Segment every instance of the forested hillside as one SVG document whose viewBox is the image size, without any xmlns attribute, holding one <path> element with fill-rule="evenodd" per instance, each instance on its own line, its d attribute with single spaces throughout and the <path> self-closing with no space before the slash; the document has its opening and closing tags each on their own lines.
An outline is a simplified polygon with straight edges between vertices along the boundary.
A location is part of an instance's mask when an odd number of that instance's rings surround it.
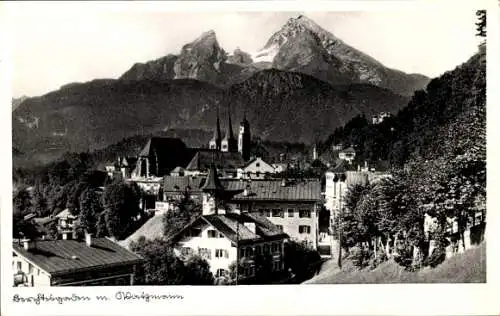
<svg viewBox="0 0 500 316">
<path fill-rule="evenodd" d="M 376 125 L 370 125 L 364 117 L 357 117 L 330 136 L 326 145 L 340 142 L 353 143 L 362 156 L 390 160 L 393 166 L 393 178 L 363 186 L 355 186 L 347 194 L 345 211 L 335 225 L 336 230 L 341 228 L 343 248 L 349 251 L 359 266 L 375 265 L 390 258 L 404 266 L 413 269 L 428 265 L 435 266 L 444 260 L 445 248 L 451 243 L 457 247 L 464 239 L 464 231 L 474 224 L 479 212 L 484 220 L 486 212 L 486 52 L 483 44 L 477 53 L 465 63 L 431 81 L 425 90 L 416 92 L 409 104 L 394 117 Z M 435 225 L 424 231 L 424 218 L 427 214 L 436 219 Z M 449 230 L 454 220 L 457 224 L 458 235 L 450 235 Z M 429 252 L 430 239 L 435 242 L 433 251 Z M 485 226 L 475 226 L 480 230 Z"/>
<path fill-rule="evenodd" d="M 402 165 L 415 157 L 430 159 L 465 150 L 466 142 L 479 142 L 477 129 L 485 124 L 486 58 L 485 47 L 481 47 L 479 51 L 466 62 L 455 69 L 446 73 L 439 77 L 432 80 L 425 89 L 416 92 L 407 106 L 400 111 L 396 116 L 386 119 L 380 124 L 372 124 L 371 118 L 360 115 L 349 121 L 346 125 L 335 130 L 322 145 L 322 149 L 337 143 L 353 144 L 360 156 L 367 159 L 373 160 L 377 159 L 390 160 L 393 165 Z"/>
</svg>

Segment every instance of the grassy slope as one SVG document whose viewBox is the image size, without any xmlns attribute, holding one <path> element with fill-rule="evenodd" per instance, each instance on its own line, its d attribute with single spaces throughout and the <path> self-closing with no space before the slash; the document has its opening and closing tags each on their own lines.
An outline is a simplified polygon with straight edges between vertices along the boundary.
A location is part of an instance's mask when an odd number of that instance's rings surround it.
<svg viewBox="0 0 500 316">
<path fill-rule="evenodd" d="M 454 256 L 435 268 L 426 268 L 417 272 L 408 272 L 394 262 L 390 261 L 384 263 L 372 270 L 356 270 L 348 260 L 342 270 L 338 269 L 335 262 L 331 261 L 326 262 L 318 275 L 305 282 L 307 284 L 346 284 L 373 283 L 377 284 L 392 283 L 481 283 L 486 282 L 486 247 L 484 243 L 481 246 L 472 248 L 464 253 Z"/>
</svg>

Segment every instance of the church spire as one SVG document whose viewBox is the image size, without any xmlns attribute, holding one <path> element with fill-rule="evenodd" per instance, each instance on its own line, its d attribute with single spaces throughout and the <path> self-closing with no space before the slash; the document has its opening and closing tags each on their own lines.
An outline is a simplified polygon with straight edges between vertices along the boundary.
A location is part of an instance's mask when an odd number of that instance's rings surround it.
<svg viewBox="0 0 500 316">
<path fill-rule="evenodd" d="M 209 144 L 209 148 L 211 149 L 220 150 L 221 148 L 221 140 L 222 142 L 221 133 L 220 123 L 219 112 L 219 107 L 217 102 L 217 112 L 216 125 L 216 129 L 214 130 L 214 134 Z"/>
<path fill-rule="evenodd" d="M 228 105 L 228 122 L 226 128 L 226 133 L 224 139 L 222 140 L 221 147 L 221 151 L 226 152 L 237 152 L 238 150 L 237 145 L 237 141 L 233 134 L 232 123 L 231 118 L 230 105 Z"/>
<path fill-rule="evenodd" d="M 234 136 L 232 127 L 230 105 L 228 105 L 228 122 L 226 138 L 230 139 L 234 139 Z"/>
</svg>

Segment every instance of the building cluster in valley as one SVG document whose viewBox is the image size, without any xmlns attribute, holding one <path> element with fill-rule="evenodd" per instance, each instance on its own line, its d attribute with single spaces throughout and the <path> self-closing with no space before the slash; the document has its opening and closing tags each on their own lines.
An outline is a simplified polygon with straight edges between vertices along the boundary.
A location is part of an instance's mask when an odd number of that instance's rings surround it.
<svg viewBox="0 0 500 316">
<path fill-rule="evenodd" d="M 256 256 L 267 253 L 272 259 L 272 272 L 284 274 L 284 246 L 290 240 L 294 240 L 320 252 L 323 258 L 335 257 L 338 245 L 333 235 L 332 225 L 345 203 L 345 197 L 350 187 L 357 184 L 372 183 L 390 175 L 383 166 L 355 165 L 356 150 L 351 146 L 335 145 L 319 154 L 314 145 L 311 160 L 321 162 L 324 167 L 322 178 L 296 178 L 282 176 L 289 165 L 285 161 L 267 162 L 261 157 L 251 157 L 250 123 L 245 119 L 240 123 L 238 137 L 233 134 L 230 112 L 228 111 L 228 123 L 223 137 L 218 114 L 214 134 L 207 148 L 189 148 L 181 139 L 156 137 L 150 138 L 136 157 L 121 157 L 105 168 L 109 176 L 138 184 L 144 193 L 140 207 L 154 214 L 143 226 L 123 241 L 94 237 L 87 234 L 80 238 L 74 235 L 74 222 L 79 219 L 66 210 L 48 219 L 31 219 L 38 222 L 57 221 L 60 239 L 54 240 L 17 240 L 13 246 L 14 257 L 13 262 L 15 284 L 19 286 L 58 285 L 133 285 L 135 269 L 143 259 L 126 248 L 141 236 L 152 239 L 162 235 L 161 215 L 174 210 L 179 200 L 187 196 L 201 205 L 202 211 L 199 217 L 168 238 L 177 256 L 184 260 L 195 254 L 207 260 L 216 279 L 227 277 L 233 262 L 240 262 L 238 279 L 243 280 L 254 277 Z"/>
</svg>

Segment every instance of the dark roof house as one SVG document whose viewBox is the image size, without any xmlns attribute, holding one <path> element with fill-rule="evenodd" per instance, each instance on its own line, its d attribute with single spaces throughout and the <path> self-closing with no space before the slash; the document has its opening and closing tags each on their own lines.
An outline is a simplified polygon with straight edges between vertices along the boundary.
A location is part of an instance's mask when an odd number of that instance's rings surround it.
<svg viewBox="0 0 500 316">
<path fill-rule="evenodd" d="M 275 179 L 271 180 L 255 180 L 250 182 L 246 182 L 237 180 L 222 180 L 223 185 L 229 190 L 246 190 L 247 194 L 245 195 L 243 191 L 232 198 L 233 201 L 247 201 L 251 200 L 268 201 L 292 201 L 317 202 L 321 200 L 321 183 L 319 179 L 310 179 L 298 180 L 294 179 L 286 180 Z"/>
<path fill-rule="evenodd" d="M 279 240 L 281 239 L 288 238 L 288 235 L 284 233 L 275 225 L 266 218 L 258 214 L 250 213 L 228 213 L 222 214 L 202 215 L 194 221 L 186 226 L 176 234 L 172 236 L 169 240 L 173 243 L 179 240 L 189 228 L 204 223 L 210 225 L 231 241 L 234 244 L 242 245 L 265 241 Z M 244 225 L 247 223 L 255 224 L 255 231 L 253 231 Z"/>
<path fill-rule="evenodd" d="M 150 164 L 149 169 L 150 174 L 157 176 L 162 176 L 167 174 L 176 167 L 181 166 L 185 166 L 192 158 L 193 153 L 179 138 L 156 137 L 151 137 L 138 155 L 139 160 L 138 163 L 140 164 L 141 158 L 147 158 Z"/>
<path fill-rule="evenodd" d="M 136 264 L 142 261 L 141 257 L 126 249 L 106 238 L 93 238 L 90 247 L 85 241 L 75 240 L 37 240 L 33 248 L 28 250 L 16 242 L 13 243 L 13 250 L 15 254 L 24 258 L 52 276 L 69 274 L 79 272 L 90 271 L 90 270 Z"/>
<path fill-rule="evenodd" d="M 220 152 L 215 150 L 205 149 L 198 149 L 191 160 L 187 165 L 185 170 L 194 171 L 207 171 L 213 163 L 216 165 L 217 169 L 231 170 L 235 170 L 246 164 L 240 153 L 236 152 Z"/>
</svg>

